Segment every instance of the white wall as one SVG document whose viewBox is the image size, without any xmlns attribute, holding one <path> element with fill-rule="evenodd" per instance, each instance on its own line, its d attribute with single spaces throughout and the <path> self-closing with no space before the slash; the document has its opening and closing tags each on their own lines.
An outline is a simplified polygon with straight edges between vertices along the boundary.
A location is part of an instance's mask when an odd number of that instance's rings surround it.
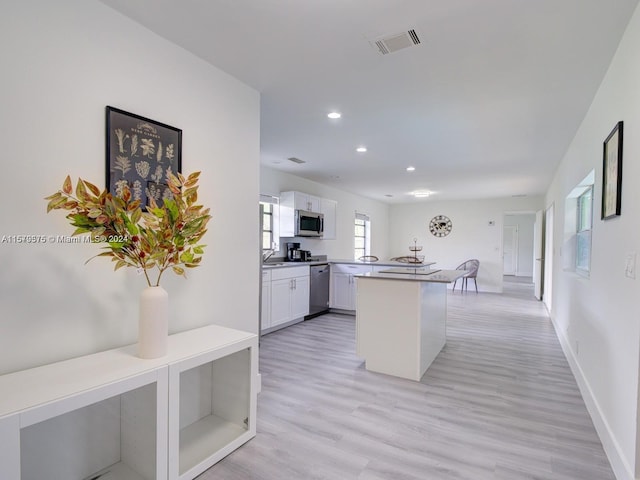
<svg viewBox="0 0 640 480">
<path fill-rule="evenodd" d="M 307 238 L 286 239 L 282 242 L 291 241 L 301 242 L 301 249 L 310 250 L 313 255 L 326 255 L 331 259 L 353 259 L 354 253 L 354 226 L 355 212 L 369 214 L 371 222 L 371 254 L 377 256 L 381 259 L 387 259 L 389 255 L 388 237 L 389 227 L 388 219 L 389 213 L 389 207 L 384 203 L 346 192 L 284 172 L 262 166 L 260 170 L 260 193 L 277 197 L 281 191 L 298 191 L 312 195 L 337 201 L 337 211 L 336 240 L 324 240 Z M 278 256 L 287 255 L 282 249 Z"/>
<path fill-rule="evenodd" d="M 0 235 L 37 234 L 71 234 L 72 228 L 59 210 L 47 215 L 44 197 L 59 189 L 67 173 L 103 185 L 105 174 L 105 105 L 111 105 L 183 129 L 183 172 L 202 170 L 199 199 L 212 210 L 213 217 L 204 240 L 207 245 L 202 267 L 190 271 L 187 281 L 167 272 L 162 284 L 170 294 L 170 330 L 174 332 L 212 323 L 258 332 L 258 250 L 259 136 L 259 93 L 94 0 L 31 1 L 6 4 L 0 17 L 0 56 L 3 60 L 0 121 L 4 178 L 0 196 L 2 202 Z M 130 343 L 136 341 L 138 297 L 146 282 L 129 268 L 113 273 L 110 261 L 100 258 L 84 265 L 85 260 L 99 252 L 97 245 L 19 245 L 0 242 L 0 374 Z M 236 255 L 240 252 L 255 251 L 257 256 Z"/>
<path fill-rule="evenodd" d="M 466 260 L 476 258 L 480 263 L 477 281 L 479 291 L 494 292 L 502 292 L 503 276 L 502 247 L 503 221 L 505 212 L 524 211 L 535 211 L 542 208 L 543 203 L 540 197 L 509 198 L 498 199 L 451 201 L 440 201 L 429 199 L 419 203 L 393 205 L 390 210 L 390 240 L 391 256 L 397 256 L 410 254 L 408 247 L 413 244 L 413 239 L 417 238 L 418 244 L 423 246 L 423 252 L 427 260 L 436 261 L 434 268 L 453 269 Z M 444 237 L 434 237 L 429 231 L 429 222 L 435 215 L 445 215 L 453 222 L 453 228 L 450 234 Z M 493 226 L 488 225 L 490 221 L 494 222 Z"/>
<path fill-rule="evenodd" d="M 556 209 L 554 231 L 553 309 L 551 313 L 560 339 L 618 479 L 640 478 L 640 448 L 638 422 L 638 394 L 640 323 L 640 277 L 633 279 L 624 277 L 626 253 L 640 251 L 640 187 L 640 65 L 638 46 L 640 42 L 640 11 L 636 10 L 607 73 L 582 124 L 561 163 L 547 194 L 546 204 L 554 203 Z M 592 258 L 590 279 L 563 270 L 562 251 L 565 197 L 592 169 L 596 171 L 592 241 Z M 602 195 L 602 143 L 619 120 L 624 120 L 622 213 L 620 217 L 605 221 L 600 221 L 600 207 Z"/>
<path fill-rule="evenodd" d="M 505 215 L 504 226 L 516 226 L 518 230 L 517 270 L 516 276 L 533 276 L 533 257 L 535 214 L 528 213 L 526 214 L 521 214 Z"/>
</svg>

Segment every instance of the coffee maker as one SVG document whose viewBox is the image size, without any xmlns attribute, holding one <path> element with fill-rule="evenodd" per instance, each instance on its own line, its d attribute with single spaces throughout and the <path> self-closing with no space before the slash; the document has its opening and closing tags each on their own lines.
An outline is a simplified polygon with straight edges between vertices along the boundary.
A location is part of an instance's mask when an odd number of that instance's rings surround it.
<svg viewBox="0 0 640 480">
<path fill-rule="evenodd" d="M 287 260 L 290 261 L 297 262 L 302 261 L 301 250 L 299 250 L 301 244 L 297 242 L 287 242 Z"/>
</svg>

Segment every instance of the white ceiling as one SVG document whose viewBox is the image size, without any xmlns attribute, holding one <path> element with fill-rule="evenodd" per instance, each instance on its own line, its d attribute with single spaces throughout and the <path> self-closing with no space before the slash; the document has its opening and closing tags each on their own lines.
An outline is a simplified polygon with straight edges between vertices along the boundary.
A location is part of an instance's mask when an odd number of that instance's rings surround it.
<svg viewBox="0 0 640 480">
<path fill-rule="evenodd" d="M 430 199 L 461 199 L 543 194 L 593 98 L 638 0 L 166 0 L 101 0 L 108 5 L 232 75 L 261 92 L 261 164 L 345 190 L 390 203 L 413 201 L 409 193 L 420 188 L 434 192 Z M 410 29 L 416 29 L 422 44 L 382 56 L 369 41 Z M 325 116 L 334 109 L 342 112 L 342 119 L 332 121 Z M 286 160 L 293 156 L 307 161 L 299 165 Z M 362 155 L 354 150 L 361 144 L 369 149 Z M 417 168 L 412 174 L 404 170 L 410 164 Z"/>
</svg>

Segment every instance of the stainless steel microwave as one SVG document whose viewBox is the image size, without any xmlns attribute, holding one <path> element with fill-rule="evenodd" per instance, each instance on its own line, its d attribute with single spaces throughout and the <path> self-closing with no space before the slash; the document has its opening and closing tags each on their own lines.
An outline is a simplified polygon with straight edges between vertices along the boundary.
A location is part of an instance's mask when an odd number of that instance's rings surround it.
<svg viewBox="0 0 640 480">
<path fill-rule="evenodd" d="M 324 215 L 320 213 L 301 210 L 295 210 L 295 236 L 304 237 L 323 237 Z"/>
</svg>

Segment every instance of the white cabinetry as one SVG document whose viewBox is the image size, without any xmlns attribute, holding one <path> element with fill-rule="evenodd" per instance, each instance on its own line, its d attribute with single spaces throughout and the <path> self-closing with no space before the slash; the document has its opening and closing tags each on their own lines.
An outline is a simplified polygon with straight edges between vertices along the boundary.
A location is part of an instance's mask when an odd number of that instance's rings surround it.
<svg viewBox="0 0 640 480">
<path fill-rule="evenodd" d="M 356 308 L 356 279 L 353 275 L 371 272 L 373 267 L 369 265 L 343 264 L 332 264 L 331 269 L 330 307 L 337 309 L 354 311 Z"/>
<path fill-rule="evenodd" d="M 291 293 L 293 289 L 294 279 L 281 279 L 279 280 L 272 280 L 271 285 L 271 322 L 270 327 L 274 327 L 289 322 L 291 319 Z"/>
<path fill-rule="evenodd" d="M 261 330 L 265 330 L 271 327 L 271 280 L 271 270 L 262 270 L 262 281 L 261 304 Z"/>
<path fill-rule="evenodd" d="M 308 264 L 303 266 L 275 268 L 271 270 L 271 283 L 270 287 L 271 293 L 270 302 L 271 306 L 270 315 L 270 322 L 268 327 L 263 324 L 262 331 L 298 320 L 302 320 L 309 312 L 309 289 L 310 285 L 309 268 Z"/>
<path fill-rule="evenodd" d="M 284 204 L 290 206 L 295 210 L 303 210 L 313 212 L 320 212 L 320 198 L 315 196 L 300 192 L 292 191 L 281 192 L 280 197 L 280 205 Z"/>
<path fill-rule="evenodd" d="M 110 480 L 190 479 L 255 435 L 257 380 L 257 335 L 217 326 L 209 326 L 170 336 L 168 354 L 160 359 L 144 360 L 136 356 L 136 345 L 107 351 L 10 374 L 0 376 L 0 478 L 25 480 L 49 478 L 82 479 L 103 475 Z M 194 369 L 198 378 L 207 377 L 206 390 L 194 388 L 181 374 Z M 197 451 L 197 461 L 190 460 L 192 451 Z M 197 404 L 201 407 L 195 414 L 190 407 Z M 185 469 L 177 468 L 184 462 Z"/>
<path fill-rule="evenodd" d="M 291 296 L 291 320 L 302 318 L 309 314 L 310 286 L 310 277 L 308 274 L 303 276 L 299 276 L 293 279 L 293 288 Z"/>
<path fill-rule="evenodd" d="M 324 227 L 323 240 L 331 240 L 336 239 L 336 224 L 337 206 L 337 202 L 333 200 L 322 198 L 320 201 L 320 213 L 323 213 L 324 217 Z"/>
<path fill-rule="evenodd" d="M 280 192 L 279 216 L 280 220 L 280 237 L 293 237 L 295 232 L 295 210 L 304 210 L 324 214 L 324 232 L 323 239 L 336 239 L 336 219 L 337 201 L 326 199 L 300 192 L 292 191 L 285 192 Z"/>
</svg>

